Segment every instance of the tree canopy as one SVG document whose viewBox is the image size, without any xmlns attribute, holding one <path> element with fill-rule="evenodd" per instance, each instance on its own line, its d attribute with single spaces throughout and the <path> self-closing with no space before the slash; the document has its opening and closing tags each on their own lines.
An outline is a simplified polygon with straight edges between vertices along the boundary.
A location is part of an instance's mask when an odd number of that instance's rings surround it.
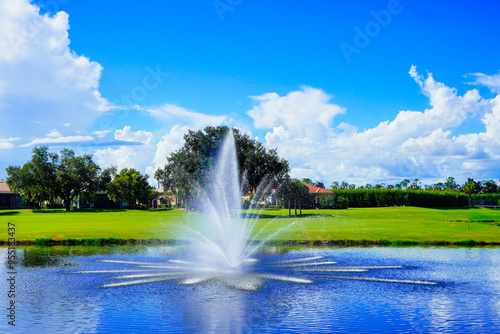
<svg viewBox="0 0 500 334">
<path fill-rule="evenodd" d="M 184 146 L 167 157 L 166 165 L 155 172 L 155 177 L 163 186 L 167 190 L 176 191 L 186 199 L 192 191 L 193 182 L 202 186 L 211 180 L 210 171 L 215 164 L 220 145 L 230 129 L 225 126 L 212 127 L 208 126 L 202 130 L 196 131 L 190 130 L 184 137 L 185 142 Z M 262 180 L 266 177 L 280 176 L 288 172 L 288 162 L 278 157 L 276 150 L 267 150 L 263 145 L 246 134 L 241 132 L 237 129 L 232 128 L 235 141 L 240 179 L 244 181 L 250 192 L 254 192 Z"/>
<path fill-rule="evenodd" d="M 131 207 L 136 206 L 136 203 L 147 203 L 157 196 L 156 192 L 153 189 L 148 183 L 148 175 L 143 175 L 138 171 L 132 168 L 124 168 L 114 178 L 109 184 L 106 192 L 111 200 L 116 201 L 122 199 L 126 200 Z"/>
</svg>

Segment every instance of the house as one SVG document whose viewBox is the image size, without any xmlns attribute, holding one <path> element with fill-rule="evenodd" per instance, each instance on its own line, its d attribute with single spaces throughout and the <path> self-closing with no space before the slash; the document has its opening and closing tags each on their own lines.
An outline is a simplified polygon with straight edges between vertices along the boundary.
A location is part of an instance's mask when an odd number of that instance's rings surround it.
<svg viewBox="0 0 500 334">
<path fill-rule="evenodd" d="M 324 188 L 319 187 L 303 182 L 302 183 L 308 187 L 309 193 L 310 194 L 314 195 L 315 199 L 314 200 L 317 205 L 320 205 L 320 199 L 323 197 L 333 196 L 335 194 L 330 190 L 328 190 Z"/>
<path fill-rule="evenodd" d="M 8 185 L 4 180 L 0 180 L 0 208 L 6 208 L 4 207 L 10 208 L 14 207 L 15 208 L 20 207 L 22 204 L 22 200 L 19 194 L 15 193 L 11 191 Z"/>
<path fill-rule="evenodd" d="M 320 200 L 322 197 L 334 196 L 334 193 L 330 190 L 312 185 L 304 182 L 300 182 L 302 183 L 308 187 L 309 194 L 314 196 L 314 205 L 320 206 L 321 205 Z M 269 205 L 277 205 L 278 203 L 278 199 L 276 195 L 276 190 L 272 189 L 271 195 L 267 198 L 266 204 Z M 313 203 L 307 203 L 309 204 L 303 203 L 308 207 L 313 206 Z"/>
</svg>

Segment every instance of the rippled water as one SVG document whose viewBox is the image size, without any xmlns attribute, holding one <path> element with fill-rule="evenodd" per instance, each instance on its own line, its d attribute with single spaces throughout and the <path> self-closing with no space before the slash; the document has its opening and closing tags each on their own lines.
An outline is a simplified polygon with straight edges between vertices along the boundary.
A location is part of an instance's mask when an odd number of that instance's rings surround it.
<svg viewBox="0 0 500 334">
<path fill-rule="evenodd" d="M 98 288 L 113 281 L 110 273 L 74 274 L 75 271 L 123 269 L 123 264 L 97 261 L 161 262 L 182 257 L 182 250 L 164 247 L 103 247 L 99 248 L 79 247 L 32 247 L 18 250 L 20 257 L 16 278 L 16 327 L 7 326 L 5 314 L 0 325 L 0 332 L 51 333 L 196 332 L 210 333 L 313 332 L 325 333 L 342 332 L 374 333 L 401 332 L 441 332 L 494 333 L 500 330 L 500 248 L 330 248 L 304 249 L 263 253 L 256 256 L 260 263 L 322 256 L 321 262 L 335 261 L 340 266 L 403 266 L 398 269 L 373 269 L 367 272 L 353 273 L 292 271 L 290 276 L 305 277 L 315 283 L 305 284 L 267 279 L 258 291 L 243 291 L 229 287 L 217 279 L 194 285 L 180 285 L 176 280 L 111 288 Z M 347 279 L 352 277 L 362 279 L 371 278 L 433 282 L 437 285 L 410 284 Z M 1 271 L 2 310 L 8 303 L 6 270 Z M 2 258 L 6 257 L 6 248 L 1 248 Z"/>
</svg>

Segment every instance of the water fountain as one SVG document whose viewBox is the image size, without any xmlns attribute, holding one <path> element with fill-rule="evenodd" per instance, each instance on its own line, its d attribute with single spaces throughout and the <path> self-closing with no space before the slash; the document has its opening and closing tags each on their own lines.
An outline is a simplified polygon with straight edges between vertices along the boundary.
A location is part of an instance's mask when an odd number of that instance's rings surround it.
<svg viewBox="0 0 500 334">
<path fill-rule="evenodd" d="M 332 273 L 362 273 L 374 269 L 399 269 L 403 266 L 339 266 L 336 261 L 324 260 L 322 256 L 311 256 L 263 261 L 253 257 L 261 246 L 281 231 L 299 220 L 293 221 L 262 240 L 258 240 L 267 225 L 255 233 L 254 227 L 260 213 L 252 211 L 242 218 L 242 197 L 239 178 L 235 141 L 231 130 L 221 145 L 214 170 L 210 171 L 211 181 L 202 191 L 199 187 L 200 196 L 197 201 L 201 206 L 203 214 L 197 223 L 197 228 L 189 228 L 188 233 L 190 242 L 187 259 L 172 259 L 166 262 L 147 262 L 112 260 L 104 260 L 99 262 L 127 265 L 127 269 L 120 269 L 89 271 L 77 271 L 73 273 L 124 273 L 110 278 L 120 282 L 101 285 L 107 288 L 164 281 L 175 280 L 182 284 L 193 284 L 209 281 L 218 281 L 227 286 L 242 290 L 258 290 L 266 279 L 306 284 L 314 283 L 312 277 L 319 277 L 321 273 L 326 274 L 331 278 L 417 284 L 436 284 L 423 281 L 389 279 L 361 276 L 336 276 Z M 259 203 L 266 197 L 272 184 L 268 182 L 262 184 L 256 191 L 254 202 Z"/>
</svg>

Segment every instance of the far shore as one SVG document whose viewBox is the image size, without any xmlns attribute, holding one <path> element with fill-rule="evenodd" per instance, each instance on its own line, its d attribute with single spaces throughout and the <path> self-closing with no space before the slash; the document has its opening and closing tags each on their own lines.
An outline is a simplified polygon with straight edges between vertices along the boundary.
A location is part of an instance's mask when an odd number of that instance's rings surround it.
<svg viewBox="0 0 500 334">
<path fill-rule="evenodd" d="M 273 246 L 466 246 L 500 246 L 500 210 L 496 209 L 474 207 L 469 208 L 378 207 L 380 208 L 350 208 L 346 210 L 302 210 L 303 216 L 288 216 L 288 209 L 264 209 L 255 219 L 254 234 L 257 241 Z M 5 233 L 0 236 L 0 245 L 7 246 L 8 240 L 7 225 L 15 227 L 14 239 L 17 245 L 91 245 L 95 246 L 114 245 L 178 245 L 186 242 L 184 226 L 192 226 L 203 219 L 198 213 L 192 212 L 186 213 L 183 209 L 160 210 L 86 210 L 67 212 L 63 210 L 46 210 L 34 211 L 23 209 L 0 210 L 0 221 L 5 227 Z"/>
</svg>

